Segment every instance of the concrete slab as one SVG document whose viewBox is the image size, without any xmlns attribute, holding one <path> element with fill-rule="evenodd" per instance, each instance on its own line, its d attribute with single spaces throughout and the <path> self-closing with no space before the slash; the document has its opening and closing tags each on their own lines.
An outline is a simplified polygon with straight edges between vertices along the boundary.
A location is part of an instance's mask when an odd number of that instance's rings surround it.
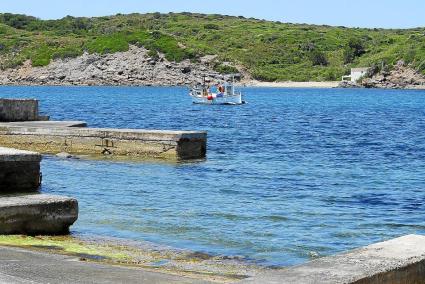
<svg viewBox="0 0 425 284">
<path fill-rule="evenodd" d="M 79 155 L 103 155 L 136 158 L 134 157 L 151 158 L 172 159 L 177 160 L 200 159 L 206 156 L 207 133 L 203 131 L 172 131 L 128 129 L 92 128 L 70 127 L 34 127 L 30 124 L 12 124 L 4 123 L 0 125 L 0 145 L 3 146 L 35 151 L 43 153 L 56 154 L 62 152 Z"/>
<path fill-rule="evenodd" d="M 130 284 L 135 283 L 147 283 L 151 284 L 168 283 L 180 283 L 184 284 L 205 283 L 210 283 L 184 277 L 165 274 L 157 272 L 152 272 L 141 269 L 106 265 L 78 261 L 79 258 L 60 255 L 56 255 L 31 251 L 18 248 L 0 247 L 0 282 L 13 284 L 32 283 L 49 283 L 53 284 L 58 283 L 126 283 Z"/>
<path fill-rule="evenodd" d="M 409 235 L 403 237 L 380 243 L 375 244 L 338 255 L 319 259 L 306 264 L 281 270 L 272 271 L 262 275 L 242 281 L 241 283 L 267 283 L 271 284 L 296 283 L 302 284 L 341 283 L 372 284 L 425 283 L 425 236 L 413 235 Z"/>
<path fill-rule="evenodd" d="M 38 190 L 41 181 L 40 168 L 40 163 L 42 156 L 38 153 L 7 148 L 0 147 L 0 193 L 15 192 L 33 192 Z"/>
<path fill-rule="evenodd" d="M 86 127 L 87 123 L 84 121 L 25 121 L 21 122 L 14 122 L 0 123 L 0 126 L 8 126 L 27 127 L 44 127 L 48 128 L 57 127 Z"/>
<path fill-rule="evenodd" d="M 69 227 L 78 219 L 78 203 L 75 199 L 66 197 L 41 194 L 31 194 L 29 195 L 24 195 L 4 196 L 0 197 L 0 234 L 64 234 L 69 232 Z"/>
</svg>

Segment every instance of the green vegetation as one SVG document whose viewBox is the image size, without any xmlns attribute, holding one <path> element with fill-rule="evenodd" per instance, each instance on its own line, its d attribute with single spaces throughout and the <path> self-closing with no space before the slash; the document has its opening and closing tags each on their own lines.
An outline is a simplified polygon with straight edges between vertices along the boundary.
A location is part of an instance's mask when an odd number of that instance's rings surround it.
<svg viewBox="0 0 425 284">
<path fill-rule="evenodd" d="M 312 81 L 337 80 L 352 67 L 369 66 L 385 64 L 391 66 L 401 59 L 425 74 L 425 28 L 408 29 L 404 30 L 368 29 L 293 24 L 218 15 L 209 15 L 186 13 L 172 13 L 166 14 L 155 13 L 151 14 L 136 14 L 91 18 L 76 18 L 69 16 L 59 20 L 41 20 L 29 16 L 9 14 L 0 14 L 0 68 L 16 67 L 29 58 L 34 66 L 45 66 L 53 59 L 79 56 L 84 52 L 105 54 L 128 50 L 130 44 L 142 46 L 150 50 L 150 56 L 155 57 L 161 52 L 168 60 L 177 62 L 187 59 L 195 61 L 204 55 L 219 55 L 213 69 L 223 73 L 235 73 L 237 67 L 242 66 L 256 79 L 268 81 Z M 222 64 L 228 62 L 232 64 Z"/>
</svg>

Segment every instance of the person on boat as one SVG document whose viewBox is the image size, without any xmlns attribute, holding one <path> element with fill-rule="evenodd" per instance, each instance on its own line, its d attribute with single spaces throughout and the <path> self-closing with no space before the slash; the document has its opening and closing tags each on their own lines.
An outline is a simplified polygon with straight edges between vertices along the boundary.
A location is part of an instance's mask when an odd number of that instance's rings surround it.
<svg viewBox="0 0 425 284">
<path fill-rule="evenodd" d="M 223 86 L 220 84 L 218 84 L 217 88 L 219 93 L 224 93 L 225 89 L 224 86 Z"/>
<path fill-rule="evenodd" d="M 212 94 L 211 87 L 210 85 L 206 85 L 203 87 L 203 91 L 202 96 L 207 97 L 211 95 Z"/>
</svg>

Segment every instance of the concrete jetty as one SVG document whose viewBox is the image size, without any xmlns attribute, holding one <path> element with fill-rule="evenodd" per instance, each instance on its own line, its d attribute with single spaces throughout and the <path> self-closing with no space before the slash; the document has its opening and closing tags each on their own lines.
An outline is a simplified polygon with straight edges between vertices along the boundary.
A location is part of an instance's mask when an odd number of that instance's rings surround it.
<svg viewBox="0 0 425 284">
<path fill-rule="evenodd" d="M 38 153 L 0 147 L 0 234 L 63 234 L 68 232 L 70 226 L 78 219 L 78 202 L 72 198 L 41 194 L 36 193 L 39 188 L 41 182 L 40 163 L 42 156 Z"/>
<path fill-rule="evenodd" d="M 279 270 L 274 270 L 262 275 L 242 281 L 241 283 L 258 283 L 281 284 L 288 283 L 309 284 L 313 283 L 318 284 L 340 283 L 371 284 L 425 283 L 425 236 L 415 235 L 409 235 L 403 237 L 375 244 L 335 256 L 321 258 L 306 264 L 285 269 Z"/>
<path fill-rule="evenodd" d="M 40 162 L 42 158 L 40 154 L 32 152 L 0 147 L 0 194 L 10 192 L 33 192 L 37 190 L 41 183 Z"/>
<path fill-rule="evenodd" d="M 0 234 L 26 234 L 30 235 L 41 234 L 65 234 L 69 232 L 69 228 L 78 218 L 78 201 L 72 198 L 43 194 L 31 194 L 27 195 L 4 196 L 0 197 Z"/>
<path fill-rule="evenodd" d="M 84 155 L 109 155 L 127 157 L 158 158 L 178 160 L 197 159 L 204 158 L 206 154 L 207 133 L 200 131 L 170 131 L 127 129 L 93 128 L 80 127 L 85 122 L 24 122 L 0 123 L 0 145 L 2 146 L 35 151 L 43 153 L 47 153 L 56 154 L 62 152 Z"/>
<path fill-rule="evenodd" d="M 202 131 L 172 131 L 129 129 L 95 128 L 87 128 L 87 123 L 82 121 L 48 121 L 48 117 L 39 115 L 38 100 L 8 99 L 0 99 L 0 146 L 18 148 L 18 149 L 35 151 L 43 153 L 54 154 L 65 152 L 78 155 L 105 155 L 117 157 L 146 158 L 154 158 L 178 160 L 203 159 L 206 155 L 207 133 Z"/>
</svg>

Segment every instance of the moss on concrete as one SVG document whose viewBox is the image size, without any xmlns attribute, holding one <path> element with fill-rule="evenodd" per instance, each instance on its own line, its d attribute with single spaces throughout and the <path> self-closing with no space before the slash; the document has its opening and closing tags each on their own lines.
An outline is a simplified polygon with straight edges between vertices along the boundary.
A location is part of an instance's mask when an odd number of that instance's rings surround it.
<svg viewBox="0 0 425 284">
<path fill-rule="evenodd" d="M 41 251 L 68 255 L 77 257 L 82 261 L 97 261 L 105 263 L 139 267 L 145 269 L 217 282 L 222 283 L 228 283 L 251 276 L 256 275 L 265 269 L 252 264 L 247 263 L 236 257 L 215 256 L 203 253 L 165 248 L 161 248 L 151 245 L 141 244 L 140 246 L 135 244 L 128 245 L 112 240 L 96 240 L 82 239 L 70 236 L 42 236 L 0 235 L 0 246 L 12 246 Z"/>
</svg>

